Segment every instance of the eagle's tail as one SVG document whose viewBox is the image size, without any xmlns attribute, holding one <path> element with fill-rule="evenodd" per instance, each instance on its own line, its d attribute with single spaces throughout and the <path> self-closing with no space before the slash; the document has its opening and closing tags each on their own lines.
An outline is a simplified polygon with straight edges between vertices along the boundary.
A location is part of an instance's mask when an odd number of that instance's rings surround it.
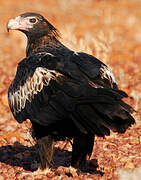
<svg viewBox="0 0 141 180">
<path fill-rule="evenodd" d="M 89 133 L 96 134 L 96 135 L 104 137 L 104 135 L 109 135 L 110 133 L 110 129 L 115 132 L 124 133 L 128 127 L 135 123 L 135 121 L 131 114 L 133 112 L 134 112 L 133 108 L 127 104 L 121 99 L 128 96 L 127 95 L 127 94 L 122 91 L 117 90 L 105 89 L 100 88 L 96 90 L 98 91 L 97 92 L 96 96 L 87 97 L 85 98 L 81 98 L 76 102 L 74 110 L 72 114 L 72 119 L 77 126 L 80 130 L 81 132 L 86 134 Z"/>
</svg>

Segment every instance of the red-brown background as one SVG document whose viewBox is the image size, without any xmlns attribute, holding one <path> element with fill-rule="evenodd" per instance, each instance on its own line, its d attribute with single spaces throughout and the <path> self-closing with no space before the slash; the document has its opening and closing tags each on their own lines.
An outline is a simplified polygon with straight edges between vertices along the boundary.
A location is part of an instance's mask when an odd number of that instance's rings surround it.
<svg viewBox="0 0 141 180">
<path fill-rule="evenodd" d="M 124 134 L 121 135 L 114 133 L 104 139 L 100 138 L 96 138 L 96 140 L 92 157 L 98 160 L 99 168 L 96 170 L 101 170 L 105 173 L 102 177 L 98 174 L 80 174 L 79 179 L 85 179 L 88 177 L 92 179 L 118 179 L 118 169 L 134 170 L 137 167 L 141 165 L 141 153 L 140 149 L 141 141 L 141 124 L 140 120 L 141 110 L 141 70 L 140 72 L 141 64 L 141 0 L 106 0 L 52 0 L 36 0 L 32 1 L 20 0 L 1 0 L 0 3 L 0 146 L 4 146 L 13 145 L 14 141 L 18 141 L 24 145 L 31 146 L 26 133 L 28 129 L 25 125 L 19 125 L 13 118 L 8 106 L 7 97 L 7 90 L 10 83 L 14 77 L 16 71 L 17 63 L 25 56 L 26 38 L 21 32 L 12 31 L 8 34 L 6 30 L 6 25 L 9 18 L 12 18 L 22 13 L 31 11 L 40 13 L 46 17 L 61 33 L 62 37 L 61 41 L 66 45 L 76 51 L 83 51 L 92 54 L 110 66 L 112 69 L 120 88 L 128 93 L 131 98 L 125 101 L 134 107 L 138 113 L 134 115 L 137 123 Z M 0 161 L 0 179 L 20 179 L 21 177 L 16 175 L 16 173 L 19 169 L 23 171 L 22 167 L 12 166 Z M 53 174 L 49 176 L 51 177 L 68 179 L 69 177 L 64 174 L 62 169 L 60 176 Z M 24 179 L 30 179 L 30 175 L 29 177 L 25 175 Z M 64 147 L 59 143 L 55 146 Z M 29 121 L 26 126 L 30 126 Z M 37 179 L 37 177 L 32 176 L 32 178 Z M 48 178 L 44 176 L 40 179 Z"/>
</svg>

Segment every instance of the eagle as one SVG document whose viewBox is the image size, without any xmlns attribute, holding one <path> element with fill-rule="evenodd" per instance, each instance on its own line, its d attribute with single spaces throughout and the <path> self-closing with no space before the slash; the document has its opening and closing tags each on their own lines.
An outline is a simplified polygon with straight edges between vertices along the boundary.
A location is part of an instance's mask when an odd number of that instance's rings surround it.
<svg viewBox="0 0 141 180">
<path fill-rule="evenodd" d="M 18 30 L 24 33 L 27 38 L 26 57 L 18 63 L 17 71 L 15 77 L 8 90 L 8 100 L 11 111 L 15 119 L 20 123 L 30 119 L 36 137 L 37 147 L 40 163 L 40 168 L 43 170 L 48 168 L 53 156 L 54 141 L 69 139 L 73 141 L 72 146 L 72 153 L 71 166 L 77 169 L 79 169 L 91 156 L 93 149 L 95 135 L 102 137 L 106 135 L 110 135 L 110 129 L 114 132 L 123 133 L 132 125 L 136 122 L 132 115 L 134 109 L 123 101 L 123 99 L 129 96 L 123 91 L 119 90 L 113 74 L 110 68 L 102 62 L 93 56 L 82 52 L 76 52 L 68 48 L 60 42 L 60 34 L 56 28 L 41 15 L 33 12 L 29 12 L 20 15 L 15 18 L 8 21 L 7 28 L 8 30 Z"/>
</svg>

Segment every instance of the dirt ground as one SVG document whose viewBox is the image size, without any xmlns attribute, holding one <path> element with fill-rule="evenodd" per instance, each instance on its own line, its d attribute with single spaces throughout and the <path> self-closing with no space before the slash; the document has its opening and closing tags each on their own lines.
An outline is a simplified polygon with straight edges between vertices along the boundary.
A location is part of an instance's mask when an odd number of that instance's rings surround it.
<svg viewBox="0 0 141 180">
<path fill-rule="evenodd" d="M 27 180 L 52 179 L 56 180 L 77 179 L 112 180 L 123 179 L 123 173 L 127 171 L 131 172 L 141 166 L 141 105 L 141 84 L 141 22 L 141 0 L 84 0 L 86 1 L 78 0 L 36 0 L 32 1 L 20 0 L 1 0 L 0 3 L 0 180 L 14 180 L 23 179 Z M 19 125 L 14 119 L 9 108 L 7 98 L 7 91 L 9 86 L 15 75 L 18 62 L 25 57 L 26 38 L 22 33 L 14 31 L 6 32 L 6 25 L 9 19 L 25 12 L 37 12 L 45 16 L 60 32 L 62 37 L 61 41 L 70 48 L 76 51 L 83 51 L 92 54 L 111 67 L 120 88 L 129 94 L 129 98 L 125 101 L 134 107 L 137 112 L 135 115 L 136 120 L 136 124 L 127 130 L 125 134 L 111 133 L 109 137 L 101 138 L 97 137 L 95 143 L 93 153 L 91 158 L 93 163 L 98 166 L 92 171 L 88 172 L 70 173 L 68 167 L 70 165 L 71 153 L 71 146 L 69 143 L 64 147 L 67 142 L 57 142 L 55 145 L 54 162 L 46 175 L 40 173 L 38 174 L 34 173 L 38 166 L 38 160 L 36 152 L 36 144 L 30 136 L 29 128 L 31 125 L 29 121 Z M 133 179 L 141 177 L 141 173 L 135 175 Z M 24 174 L 21 172 L 28 172 L 28 174 Z"/>
</svg>

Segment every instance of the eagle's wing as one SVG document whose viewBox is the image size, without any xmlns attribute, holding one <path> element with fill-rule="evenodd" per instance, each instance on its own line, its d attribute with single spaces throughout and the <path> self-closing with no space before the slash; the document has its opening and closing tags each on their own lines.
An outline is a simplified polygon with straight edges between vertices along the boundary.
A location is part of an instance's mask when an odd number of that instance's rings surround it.
<svg viewBox="0 0 141 180">
<path fill-rule="evenodd" d="M 72 55 L 76 58 L 74 58 L 72 59 L 74 63 L 76 63 L 80 71 L 81 71 L 88 77 L 90 85 L 91 85 L 98 88 L 98 87 L 105 88 L 112 88 L 117 89 L 117 86 L 115 78 L 110 68 L 103 63 L 99 60 L 93 56 L 82 52 L 77 52 Z"/>
<path fill-rule="evenodd" d="M 90 132 L 102 136 L 109 133 L 109 128 L 115 131 L 124 132 L 128 126 L 134 123 L 134 120 L 130 114 L 133 109 L 122 101 L 122 98 L 128 96 L 124 92 L 113 88 L 116 84 L 112 74 L 104 64 L 88 55 L 80 53 L 71 55 L 71 56 L 59 58 L 48 53 L 39 53 L 22 60 L 18 67 L 16 76 L 9 89 L 8 96 L 10 107 L 14 116 L 18 122 L 22 122 L 28 118 L 35 122 L 45 126 L 55 123 L 60 120 L 65 119 L 71 119 L 80 131 L 85 133 Z M 104 69 L 104 68 L 106 68 L 106 73 Z"/>
<path fill-rule="evenodd" d="M 47 60 L 52 60 L 52 55 L 48 53 L 39 53 L 27 58 L 26 58 L 19 63 L 15 77 L 9 88 L 8 93 L 8 99 L 10 108 L 15 118 L 18 122 L 22 122 L 28 118 L 34 117 L 35 116 L 36 118 L 36 114 L 40 112 L 43 106 L 48 104 L 49 98 L 52 93 L 51 90 L 50 85 L 51 81 L 55 81 L 59 84 L 64 77 L 61 73 L 60 73 L 53 69 L 49 69 L 45 67 L 43 63 Z"/>
</svg>

